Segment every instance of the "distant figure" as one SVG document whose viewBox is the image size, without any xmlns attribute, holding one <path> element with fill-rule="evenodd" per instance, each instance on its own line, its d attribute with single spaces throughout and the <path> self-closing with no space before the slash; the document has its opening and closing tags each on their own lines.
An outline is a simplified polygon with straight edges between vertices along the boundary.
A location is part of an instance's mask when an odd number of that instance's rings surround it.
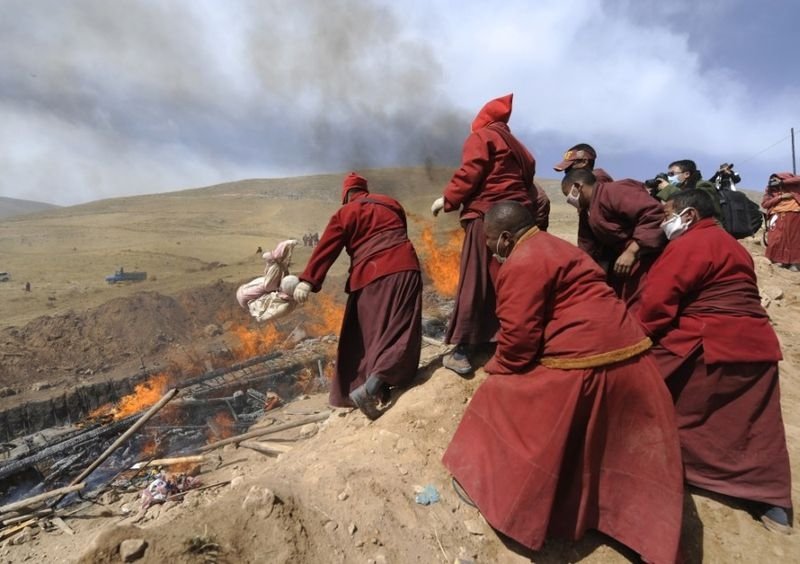
<svg viewBox="0 0 800 564">
<path fill-rule="evenodd" d="M 742 181 L 739 174 L 733 169 L 734 165 L 727 163 L 723 163 L 720 167 L 709 180 L 709 182 L 713 183 L 717 190 L 736 190 L 735 185 Z"/>
<path fill-rule="evenodd" d="M 303 234 L 303 238 L 302 236 L 304 247 L 308 247 L 309 245 L 309 235 L 307 234 Z"/>
<path fill-rule="evenodd" d="M 767 243 L 766 256 L 771 262 L 795 272 L 800 272 L 800 177 L 789 172 L 771 174 L 761 205 L 767 212 L 766 239 Z"/>
<path fill-rule="evenodd" d="M 464 142 L 460 168 L 453 174 L 442 195 L 433 202 L 431 210 L 434 215 L 459 211 L 461 224 L 465 232 L 460 261 L 460 272 L 454 308 L 445 339 L 447 343 L 456 345 L 453 352 L 444 357 L 443 366 L 463 376 L 473 372 L 472 357 L 477 349 L 494 341 L 499 326 L 495 312 L 495 294 L 494 283 L 500 263 L 492 258 L 491 250 L 487 249 L 484 235 L 483 216 L 492 205 L 501 201 L 518 201 L 540 220 L 540 229 L 547 229 L 548 218 L 542 216 L 537 208 L 544 207 L 545 193 L 538 191 L 534 183 L 535 159 L 525 146 L 513 135 L 508 125 L 512 110 L 513 95 L 509 94 L 485 103 L 471 124 L 471 132 Z"/>
<path fill-rule="evenodd" d="M 317 232 L 315 232 L 312 238 L 312 246 L 316 246 L 319 244 L 320 240 L 319 233 Z"/>
<path fill-rule="evenodd" d="M 302 304 L 307 301 L 310 292 L 319 292 L 328 271 L 344 249 L 351 258 L 350 273 L 345 286 L 348 298 L 339 339 L 335 374 L 330 386 L 329 404 L 340 407 L 357 407 L 371 420 L 383 414 L 379 406 L 391 386 L 407 386 L 415 378 L 421 350 L 422 283 L 419 262 L 414 248 L 408 237 L 405 211 L 397 201 L 387 196 L 369 193 L 366 179 L 352 172 L 344 180 L 342 190 L 342 206 L 331 218 L 324 232 L 320 243 L 313 252 L 293 294 L 295 301 Z"/>
<path fill-rule="evenodd" d="M 30 282 L 26 282 L 25 285 L 25 290 L 26 292 L 30 292 L 31 290 L 31 286 Z"/>
<path fill-rule="evenodd" d="M 261 246 L 258 246 L 256 252 L 256 254 L 263 254 L 263 251 Z"/>
<path fill-rule="evenodd" d="M 566 241 L 537 229 L 533 216 L 517 202 L 501 202 L 488 211 L 484 219 L 485 243 L 505 260 L 497 278 L 497 312 L 500 322 L 496 353 L 485 366 L 488 377 L 474 393 L 442 460 L 455 479 L 453 486 L 466 503 L 469 498 L 493 527 L 532 550 L 539 550 L 547 537 L 580 539 L 588 529 L 598 530 L 629 546 L 649 562 L 670 563 L 677 560 L 684 495 L 680 448 L 671 398 L 649 353 L 651 342 L 606 283 L 604 273 L 588 255 Z"/>
</svg>

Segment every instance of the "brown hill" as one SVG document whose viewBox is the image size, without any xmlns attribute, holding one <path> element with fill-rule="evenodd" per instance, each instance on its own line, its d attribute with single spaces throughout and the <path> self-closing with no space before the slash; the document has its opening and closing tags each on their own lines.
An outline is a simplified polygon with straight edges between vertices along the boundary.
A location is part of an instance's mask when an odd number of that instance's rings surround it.
<svg viewBox="0 0 800 564">
<path fill-rule="evenodd" d="M 41 202 L 26 200 L 4 197 L 0 197 L 0 220 L 22 215 L 30 214 L 53 209 L 60 207 L 55 205 Z"/>
</svg>

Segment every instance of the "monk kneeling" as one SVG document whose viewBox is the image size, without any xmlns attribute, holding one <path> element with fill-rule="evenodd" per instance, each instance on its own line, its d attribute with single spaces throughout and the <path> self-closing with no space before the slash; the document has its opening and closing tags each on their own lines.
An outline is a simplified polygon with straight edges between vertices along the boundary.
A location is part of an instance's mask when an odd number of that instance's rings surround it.
<svg viewBox="0 0 800 564">
<path fill-rule="evenodd" d="M 475 393 L 444 456 L 443 462 L 492 526 L 530 549 L 539 550 L 548 535 L 577 540 L 588 529 L 595 529 L 619 540 L 652 562 L 673 562 L 677 559 L 682 515 L 683 479 L 674 410 L 667 389 L 648 351 L 652 344 L 605 281 L 605 273 L 589 256 L 569 243 L 537 229 L 529 212 L 520 203 L 502 202 L 490 209 L 485 217 L 487 246 L 502 263 L 497 280 L 497 313 L 500 323 L 496 352 L 485 368 L 490 375 Z"/>
</svg>

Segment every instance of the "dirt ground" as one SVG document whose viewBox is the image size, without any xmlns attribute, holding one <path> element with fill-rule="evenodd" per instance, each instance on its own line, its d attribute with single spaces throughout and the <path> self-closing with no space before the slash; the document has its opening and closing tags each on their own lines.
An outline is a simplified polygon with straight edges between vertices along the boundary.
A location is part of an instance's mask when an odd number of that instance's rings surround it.
<svg viewBox="0 0 800 564">
<path fill-rule="evenodd" d="M 482 369 L 468 381 L 434 365 L 421 373 L 416 386 L 394 398 L 394 406 L 380 419 L 371 423 L 358 412 L 336 409 L 329 419 L 278 435 L 294 448 L 276 458 L 231 446 L 215 451 L 199 469 L 204 484 L 231 483 L 186 495 L 183 502 L 151 507 L 140 521 L 135 521 L 136 493 L 103 496 L 98 504 L 65 520 L 74 533 L 34 528 L 0 545 L 0 562 L 120 562 L 120 542 L 140 538 L 148 543 L 141 562 L 461 562 L 585 562 L 608 563 L 638 561 L 635 553 L 595 532 L 576 543 L 552 540 L 539 553 L 529 553 L 498 537 L 476 512 L 455 497 L 440 459 L 472 394 L 485 377 Z M 126 351 L 141 349 L 156 359 L 188 340 L 197 351 L 212 346 L 207 324 L 224 325 L 242 313 L 221 305 L 237 282 L 257 275 L 261 263 L 249 256 L 258 244 L 284 236 L 289 224 L 307 230 L 321 224 L 337 204 L 323 192 L 304 213 L 320 222 L 311 227 L 285 210 L 287 224 L 269 223 L 269 234 L 253 216 L 221 231 L 209 249 L 205 234 L 192 235 L 193 224 L 201 231 L 210 224 L 221 199 L 234 201 L 239 214 L 265 199 L 269 208 L 289 206 L 292 198 L 276 200 L 263 195 L 278 187 L 286 197 L 292 186 L 260 187 L 250 194 L 227 187 L 145 198 L 140 203 L 108 201 L 92 212 L 70 209 L 47 213 L 43 219 L 0 223 L 0 249 L 19 267 L 29 257 L 32 271 L 41 272 L 35 286 L 48 284 L 58 306 L 5 288 L 0 291 L 0 303 L 9 316 L 0 335 L 0 353 L 22 353 L 3 357 L 0 385 L 19 390 L 2 402 L 26 401 L 32 397 L 30 378 L 52 381 L 53 387 L 36 393 L 55 393 L 81 379 L 105 378 L 125 371 Z M 169 259 L 165 254 L 144 269 L 158 273 L 156 280 L 120 288 L 106 288 L 95 279 L 107 269 L 88 256 L 77 261 L 86 272 L 74 273 L 76 295 L 68 295 L 63 278 L 48 277 L 44 251 L 18 245 L 20 237 L 47 236 L 49 226 L 72 224 L 74 215 L 83 215 L 90 232 L 97 221 L 110 226 L 109 207 L 138 207 L 145 223 L 156 230 L 176 202 L 181 208 L 167 230 L 183 232 L 182 241 L 193 241 L 193 251 Z M 740 504 L 694 490 L 686 494 L 683 543 L 686 562 L 798 561 L 800 535 L 778 536 L 764 529 Z M 785 359 L 781 364 L 782 403 L 794 477 L 800 476 L 800 318 L 800 275 L 770 266 L 756 240 L 742 241 L 754 256 L 765 301 L 782 343 Z M 410 172 L 384 171 L 390 191 L 421 216 L 441 186 L 441 177 L 421 169 Z M 281 422 L 295 420 L 327 408 L 324 394 L 295 401 L 269 417 Z M 575 216 L 549 184 L 553 205 L 552 232 L 574 242 Z M 71 241 L 93 239 L 76 223 L 52 236 L 56 248 L 77 246 Z M 164 237 L 125 224 L 144 238 L 129 252 L 137 257 L 146 257 L 148 245 L 164 245 Z M 440 502 L 425 506 L 415 502 L 415 492 L 428 484 L 438 489 Z M 123 250 L 93 249 L 88 255 L 123 253 L 126 244 L 114 228 L 104 244 Z M 42 372 L 28 373 L 10 369 L 9 359 L 24 359 L 13 366 L 26 366 L 38 359 Z M 224 265 L 190 273 L 202 261 Z M 54 270 L 63 274 L 70 267 L 54 258 Z M 451 218 L 437 228 L 442 234 L 455 225 Z M 303 265 L 308 254 L 301 246 L 296 262 Z M 792 488 L 795 505 L 800 499 L 797 484 Z M 95 369 L 102 358 L 109 369 Z M 412 236 L 420 233 L 412 221 Z M 53 372 L 61 364 L 70 369 Z"/>
</svg>

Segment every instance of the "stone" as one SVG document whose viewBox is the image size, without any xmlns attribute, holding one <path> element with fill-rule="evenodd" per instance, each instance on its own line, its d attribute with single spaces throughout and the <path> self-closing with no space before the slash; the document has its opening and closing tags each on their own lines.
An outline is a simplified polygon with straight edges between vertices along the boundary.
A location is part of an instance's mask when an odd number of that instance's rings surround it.
<svg viewBox="0 0 800 564">
<path fill-rule="evenodd" d="M 351 536 L 354 535 L 357 530 L 357 527 L 355 523 L 350 523 L 348 527 L 348 531 Z"/>
<path fill-rule="evenodd" d="M 778 301 L 784 298 L 784 292 L 781 287 L 771 286 L 765 286 L 759 290 L 763 298 L 765 296 L 772 301 Z"/>
<path fill-rule="evenodd" d="M 484 528 L 481 522 L 476 519 L 465 520 L 464 523 L 465 527 L 470 534 L 475 535 L 484 535 Z"/>
<path fill-rule="evenodd" d="M 244 477 L 242 476 L 237 476 L 232 479 L 230 483 L 230 487 L 231 489 L 235 489 L 241 486 L 244 481 Z"/>
<path fill-rule="evenodd" d="M 53 386 L 50 383 L 46 382 L 37 382 L 33 384 L 30 386 L 31 391 L 40 391 L 49 389 Z"/>
<path fill-rule="evenodd" d="M 253 511 L 260 517 L 265 518 L 269 517 L 273 509 L 275 501 L 275 494 L 268 488 L 257 486 L 252 486 L 242 503 L 242 509 L 248 509 Z"/>
<path fill-rule="evenodd" d="M 143 557 L 148 545 L 144 539 L 129 539 L 122 541 L 119 547 L 120 556 L 123 562 L 133 562 Z"/>
<path fill-rule="evenodd" d="M 17 391 L 15 389 L 8 387 L 0 387 L 0 398 L 9 397 L 17 394 Z"/>
<path fill-rule="evenodd" d="M 327 531 L 331 533 L 335 531 L 338 527 L 338 523 L 334 521 L 330 520 L 325 523 L 324 527 Z"/>
<path fill-rule="evenodd" d="M 311 437 L 317 433 L 318 427 L 316 423 L 310 423 L 302 426 L 299 430 L 299 434 L 301 438 L 307 438 Z"/>
<path fill-rule="evenodd" d="M 337 499 L 340 501 L 344 501 L 348 499 L 349 495 L 347 491 L 343 491 L 338 494 Z"/>
<path fill-rule="evenodd" d="M 213 324 L 209 324 L 204 328 L 204 332 L 207 337 L 211 337 L 218 336 L 223 334 L 223 330 L 219 325 Z"/>
</svg>

